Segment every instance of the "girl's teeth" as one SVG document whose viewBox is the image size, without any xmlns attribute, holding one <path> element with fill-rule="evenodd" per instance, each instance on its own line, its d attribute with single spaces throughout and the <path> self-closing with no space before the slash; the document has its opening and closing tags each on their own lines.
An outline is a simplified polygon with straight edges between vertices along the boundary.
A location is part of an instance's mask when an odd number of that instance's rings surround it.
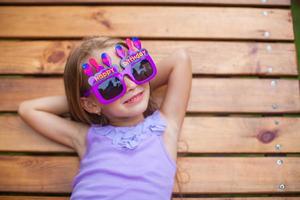
<svg viewBox="0 0 300 200">
<path fill-rule="evenodd" d="M 140 93 L 139 95 L 127 101 L 127 103 L 131 102 L 135 100 L 139 97 Z"/>
<path fill-rule="evenodd" d="M 138 97 L 135 97 L 131 99 L 130 98 L 129 102 L 135 101 L 134 100 Z"/>
</svg>

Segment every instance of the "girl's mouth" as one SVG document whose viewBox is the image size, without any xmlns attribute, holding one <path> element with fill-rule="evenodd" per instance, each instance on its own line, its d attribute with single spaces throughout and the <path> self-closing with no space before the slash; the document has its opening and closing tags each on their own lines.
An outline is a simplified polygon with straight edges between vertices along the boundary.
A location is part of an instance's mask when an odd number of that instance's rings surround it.
<svg viewBox="0 0 300 200">
<path fill-rule="evenodd" d="M 125 104 L 134 104 L 140 102 L 143 98 L 144 95 L 143 92 L 141 92 L 139 93 L 128 100 L 123 103 Z"/>
</svg>

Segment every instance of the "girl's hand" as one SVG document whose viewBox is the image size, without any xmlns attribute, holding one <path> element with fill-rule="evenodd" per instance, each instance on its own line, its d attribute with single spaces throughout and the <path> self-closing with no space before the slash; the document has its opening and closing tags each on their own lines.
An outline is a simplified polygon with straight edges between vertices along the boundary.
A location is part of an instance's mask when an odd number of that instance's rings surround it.
<svg viewBox="0 0 300 200">
<path fill-rule="evenodd" d="M 65 96 L 48 96 L 50 97 L 36 98 L 38 99 L 28 100 L 23 102 L 19 105 L 18 112 L 19 115 L 28 125 L 41 134 L 55 141 L 70 147 L 77 150 L 81 149 L 83 148 L 79 148 L 84 144 L 80 144 L 80 141 L 85 141 L 80 139 L 80 137 L 83 137 L 83 133 L 86 133 L 88 129 L 88 126 L 81 123 L 69 120 L 59 116 L 58 115 L 69 112 L 67 101 Z"/>
<path fill-rule="evenodd" d="M 164 98 L 162 102 L 160 110 L 170 123 L 172 128 L 175 130 L 176 136 L 178 140 L 178 138 L 180 131 L 185 115 L 190 95 L 192 80 L 192 68 L 191 59 L 186 49 L 181 49 L 176 51 L 168 57 L 164 59 L 157 64 L 157 68 L 158 72 L 156 77 L 150 82 L 150 87 L 152 91 L 159 87 L 163 85 L 167 84 L 167 90 Z"/>
</svg>

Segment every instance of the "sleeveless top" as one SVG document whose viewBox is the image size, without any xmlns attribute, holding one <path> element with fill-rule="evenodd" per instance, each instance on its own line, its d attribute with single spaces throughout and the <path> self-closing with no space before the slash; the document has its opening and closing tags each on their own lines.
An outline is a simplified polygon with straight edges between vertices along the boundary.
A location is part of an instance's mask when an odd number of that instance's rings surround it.
<svg viewBox="0 0 300 200">
<path fill-rule="evenodd" d="M 104 126 L 93 124 L 89 129 L 86 137 L 87 143 L 87 147 L 86 152 L 80 162 L 80 168 L 72 183 L 72 189 L 71 200 L 132 200 L 136 199 L 141 200 L 170 200 L 172 195 L 176 170 L 176 163 L 169 155 L 165 148 L 162 136 L 166 127 L 166 122 L 158 109 L 150 115 L 143 119 L 144 120 L 133 126 L 116 126 L 108 125 Z"/>
</svg>

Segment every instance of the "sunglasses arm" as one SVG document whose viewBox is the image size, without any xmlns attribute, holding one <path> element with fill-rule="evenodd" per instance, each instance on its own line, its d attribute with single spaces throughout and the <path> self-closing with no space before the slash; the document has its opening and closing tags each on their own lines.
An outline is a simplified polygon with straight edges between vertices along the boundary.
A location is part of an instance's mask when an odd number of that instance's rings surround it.
<svg viewBox="0 0 300 200">
<path fill-rule="evenodd" d="M 84 94 L 84 98 L 85 97 L 91 96 L 90 95 L 92 91 L 92 88 L 91 88 L 87 90 L 85 90 L 83 96 Z"/>
</svg>

